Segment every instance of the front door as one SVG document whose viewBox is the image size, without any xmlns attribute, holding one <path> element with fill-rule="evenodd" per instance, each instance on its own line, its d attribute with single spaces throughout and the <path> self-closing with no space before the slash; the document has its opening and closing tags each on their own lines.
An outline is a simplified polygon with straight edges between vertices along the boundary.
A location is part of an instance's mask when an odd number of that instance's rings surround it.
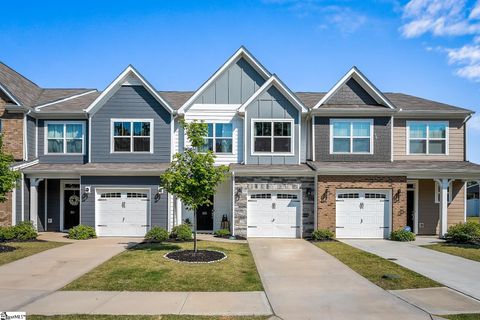
<svg viewBox="0 0 480 320">
<path fill-rule="evenodd" d="M 79 213 L 80 203 L 80 191 L 77 189 L 65 189 L 64 192 L 64 229 L 69 229 L 80 224 L 80 217 Z"/>
<path fill-rule="evenodd" d="M 211 201 L 212 205 L 205 205 L 198 208 L 196 213 L 197 219 L 197 230 L 204 231 L 209 231 L 213 230 L 213 197 L 209 200 Z"/>
</svg>

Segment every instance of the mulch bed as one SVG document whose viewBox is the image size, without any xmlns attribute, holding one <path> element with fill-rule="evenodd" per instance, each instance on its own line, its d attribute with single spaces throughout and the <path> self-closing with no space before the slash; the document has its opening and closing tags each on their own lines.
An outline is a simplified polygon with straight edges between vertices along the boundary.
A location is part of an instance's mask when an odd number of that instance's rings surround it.
<svg viewBox="0 0 480 320">
<path fill-rule="evenodd" d="M 172 260 L 189 263 L 210 263 L 219 261 L 225 259 L 226 257 L 225 253 L 219 251 L 211 250 L 199 250 L 195 254 L 193 250 L 176 250 L 178 251 L 173 251 L 166 254 L 165 255 L 166 258 Z"/>
<path fill-rule="evenodd" d="M 16 250 L 16 248 L 11 246 L 5 245 L 0 245 L 0 253 L 7 252 L 11 252 Z"/>
</svg>

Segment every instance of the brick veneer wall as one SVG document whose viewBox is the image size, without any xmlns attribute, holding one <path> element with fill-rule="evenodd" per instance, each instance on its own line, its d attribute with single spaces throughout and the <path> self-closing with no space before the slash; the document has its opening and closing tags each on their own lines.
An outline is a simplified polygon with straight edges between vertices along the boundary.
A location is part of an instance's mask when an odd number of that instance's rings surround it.
<svg viewBox="0 0 480 320">
<path fill-rule="evenodd" d="M 23 160 L 23 114 L 8 113 L 4 107 L 9 100 L 4 93 L 0 91 L 0 118 L 2 122 L 2 127 L 4 150 L 12 154 L 17 161 Z M 7 195 L 8 199 L 5 203 L 0 203 L 0 226 L 7 226 L 12 224 L 12 194 L 11 192 Z"/>
<path fill-rule="evenodd" d="M 336 189 L 388 189 L 392 190 L 393 199 L 392 222 L 393 231 L 406 225 L 407 221 L 407 178 L 400 176 L 389 177 L 385 176 L 318 176 L 317 221 L 317 227 L 323 229 L 329 229 L 335 232 L 336 230 Z M 396 195 L 399 189 L 401 194 L 397 200 Z"/>
<path fill-rule="evenodd" d="M 249 190 L 270 190 L 274 191 L 281 190 L 302 190 L 302 228 L 304 237 L 309 235 L 314 230 L 314 177 L 239 177 L 235 177 L 234 196 L 234 221 L 235 235 L 247 237 L 247 206 L 248 200 L 247 198 Z M 306 192 L 310 189 L 310 193 Z"/>
</svg>

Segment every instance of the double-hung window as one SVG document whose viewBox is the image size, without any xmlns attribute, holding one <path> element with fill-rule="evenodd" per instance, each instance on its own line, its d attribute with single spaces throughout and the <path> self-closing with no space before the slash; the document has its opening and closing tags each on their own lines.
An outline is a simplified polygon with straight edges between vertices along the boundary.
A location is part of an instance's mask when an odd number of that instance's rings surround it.
<svg viewBox="0 0 480 320">
<path fill-rule="evenodd" d="M 218 153 L 232 153 L 233 149 L 233 125 L 230 123 L 207 123 L 208 127 L 208 132 L 205 138 L 205 143 L 200 149 L 201 152 L 205 152 L 209 150 Z"/>
<path fill-rule="evenodd" d="M 254 120 L 252 128 L 253 132 L 253 153 L 268 153 L 291 154 L 293 151 L 293 133 L 292 135 L 293 120 L 275 120 L 271 121 L 261 120 Z"/>
<path fill-rule="evenodd" d="M 330 122 L 330 134 L 331 138 L 330 143 L 330 153 L 335 154 L 369 154 L 373 153 L 373 119 L 356 119 L 352 120 L 342 119 L 332 119 Z"/>
<path fill-rule="evenodd" d="M 448 129 L 448 122 L 442 121 L 407 121 L 407 134 L 408 138 L 407 145 L 407 154 L 422 154 L 427 155 L 429 154 L 444 155 L 448 153 L 447 149 Z"/>
<path fill-rule="evenodd" d="M 435 203 L 440 203 L 440 199 L 441 187 L 439 183 L 437 182 L 435 182 Z M 452 184 L 453 186 L 452 180 L 449 184 L 447 194 L 447 202 L 450 203 L 452 202 L 453 194 L 453 189 Z"/>
<path fill-rule="evenodd" d="M 152 136 L 153 128 L 153 120 L 138 120 L 116 119 L 112 121 L 112 152 L 120 152 L 147 153 L 153 151 L 153 140 Z"/>
<path fill-rule="evenodd" d="M 84 122 L 58 122 L 46 122 L 46 154 L 84 154 L 85 126 Z"/>
</svg>

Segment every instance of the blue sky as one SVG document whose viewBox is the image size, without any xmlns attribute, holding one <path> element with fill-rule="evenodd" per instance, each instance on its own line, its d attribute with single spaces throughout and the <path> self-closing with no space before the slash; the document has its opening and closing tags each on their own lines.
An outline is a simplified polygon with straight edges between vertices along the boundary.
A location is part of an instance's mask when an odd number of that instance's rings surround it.
<svg viewBox="0 0 480 320">
<path fill-rule="evenodd" d="M 333 1 L 311 0 L 217 1 L 159 1 L 147 0 L 125 1 L 9 1 L 2 4 L 2 11 L 13 14 L 3 14 L 0 20 L 0 60 L 44 87 L 91 87 L 103 89 L 129 64 L 133 64 L 158 90 L 195 90 L 243 43 L 270 71 L 277 74 L 293 91 L 327 91 L 352 65 L 356 65 L 383 91 L 402 92 L 472 109 L 480 113 L 480 5 L 474 1 L 454 0 L 417 0 L 407 1 L 385 0 L 362 1 L 348 0 Z M 469 122 L 469 160 L 480 162 L 480 117 L 476 116 Z"/>
</svg>

